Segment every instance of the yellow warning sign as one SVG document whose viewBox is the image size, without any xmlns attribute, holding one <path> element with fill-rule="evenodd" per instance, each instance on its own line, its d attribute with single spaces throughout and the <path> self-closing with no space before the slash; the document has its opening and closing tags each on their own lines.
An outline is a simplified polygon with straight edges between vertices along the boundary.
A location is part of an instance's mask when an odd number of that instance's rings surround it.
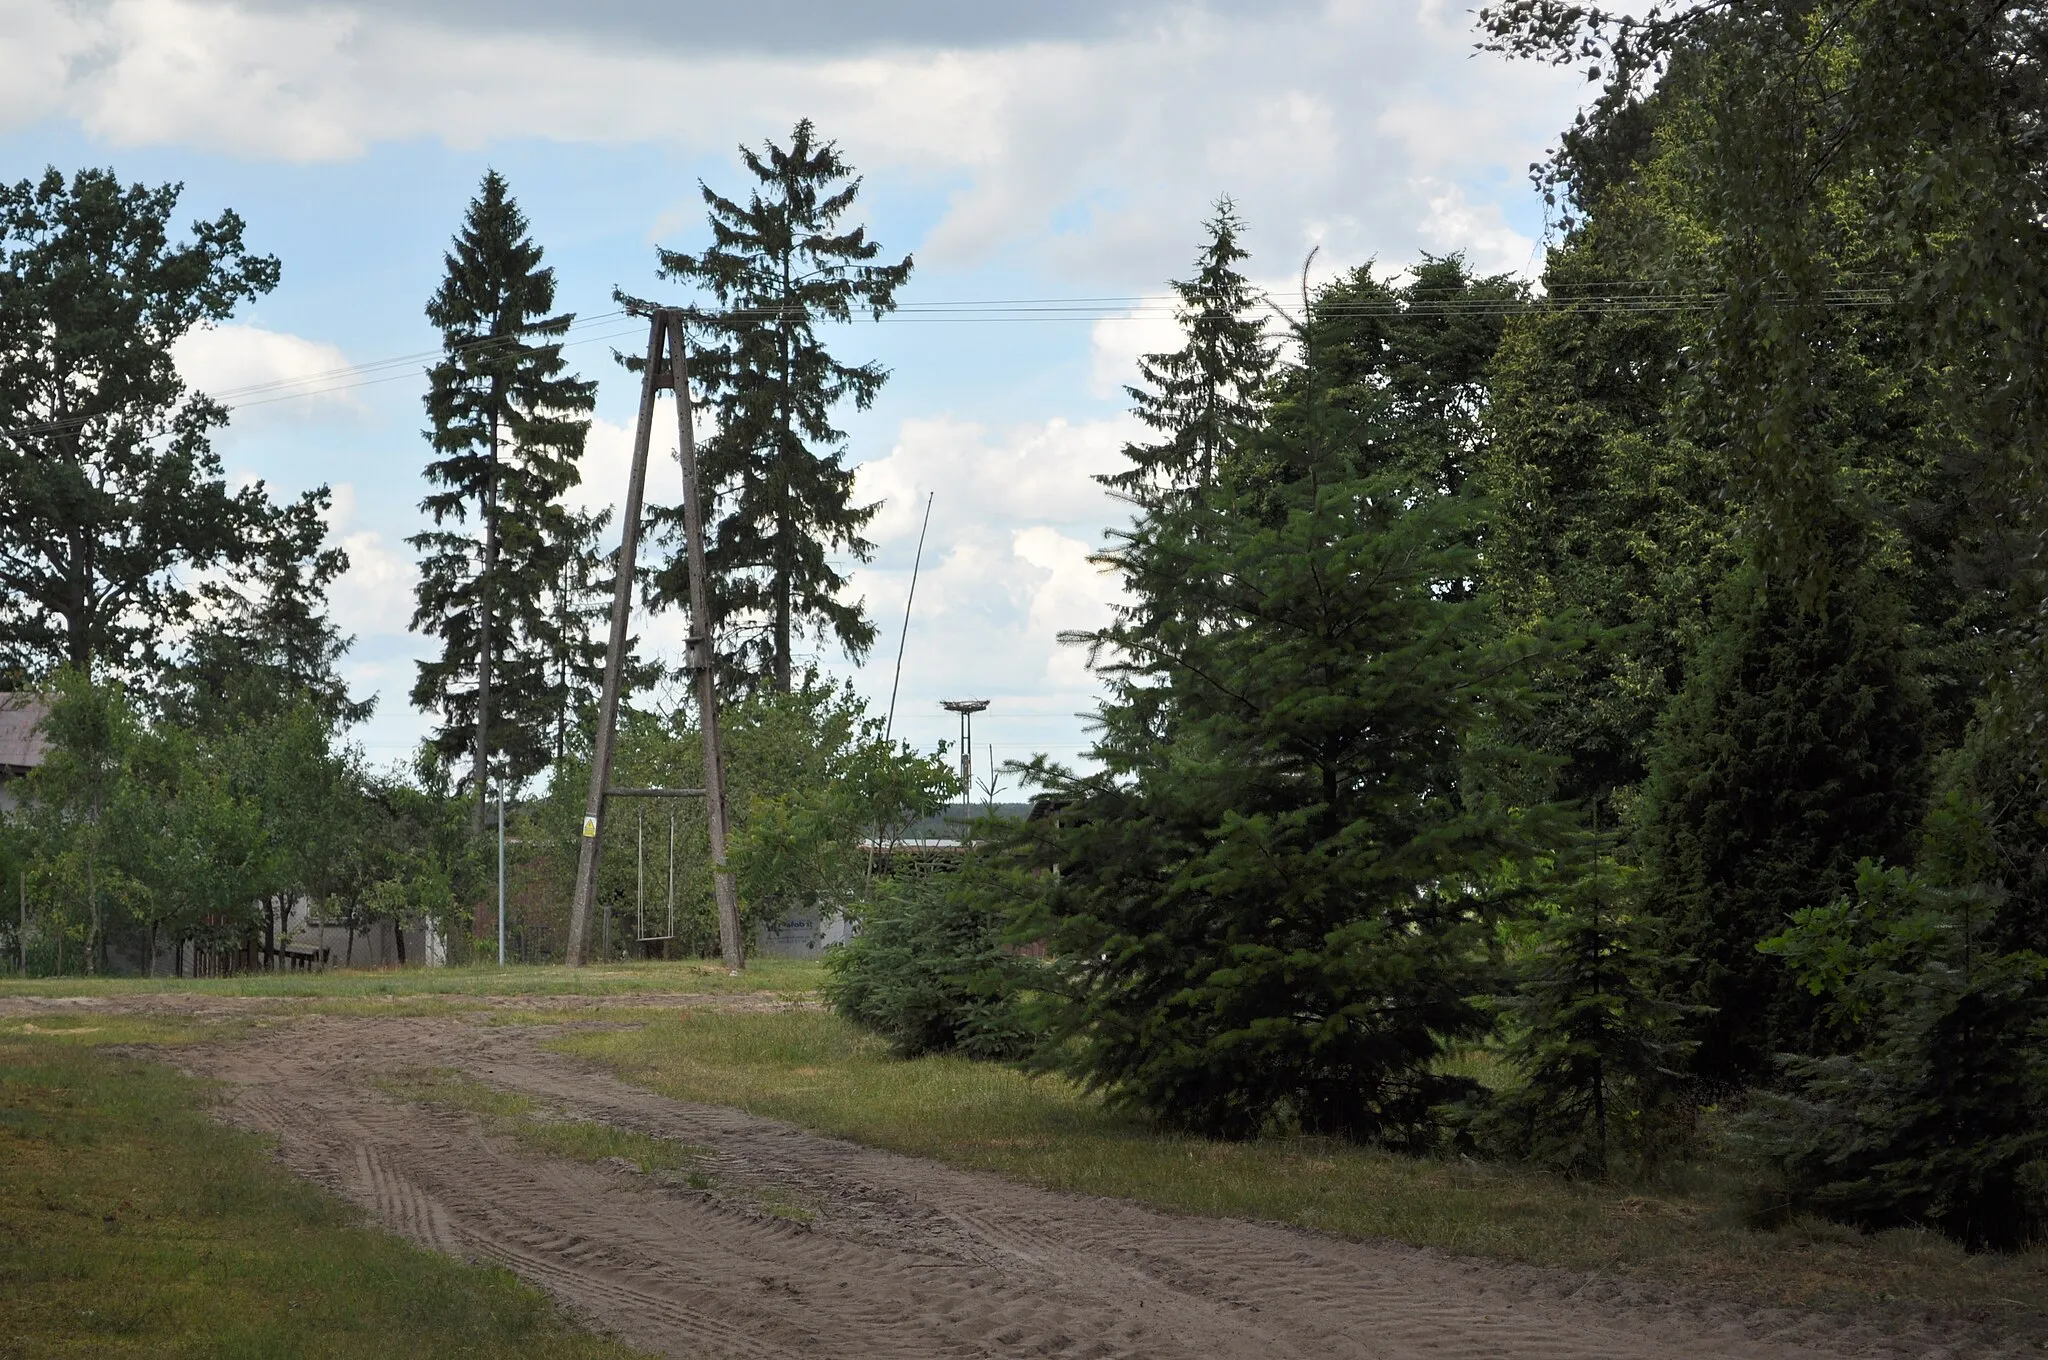
<svg viewBox="0 0 2048 1360">
<path fill-rule="evenodd" d="M 587 838 L 595 838 L 598 833 L 598 820 L 596 816 L 586 816 L 583 823 L 582 835 Z"/>
</svg>

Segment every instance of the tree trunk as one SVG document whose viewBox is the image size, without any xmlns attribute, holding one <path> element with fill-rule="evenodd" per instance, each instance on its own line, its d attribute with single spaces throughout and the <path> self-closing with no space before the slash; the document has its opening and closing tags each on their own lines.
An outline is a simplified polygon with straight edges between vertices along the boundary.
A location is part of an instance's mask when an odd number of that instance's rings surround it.
<svg viewBox="0 0 2048 1360">
<path fill-rule="evenodd" d="M 404 936 L 404 929 L 402 920 L 394 917 L 393 921 L 396 952 L 398 965 L 403 967 L 407 964 Z"/>
<path fill-rule="evenodd" d="M 780 428 L 776 457 L 783 465 L 777 478 L 778 498 L 775 536 L 772 550 L 775 561 L 774 588 L 774 690 L 786 694 L 791 690 L 792 575 L 788 545 L 794 528 L 789 510 L 789 485 L 788 464 L 793 461 L 792 407 L 793 402 L 790 348 L 787 328 L 778 328 L 782 384 L 778 415 Z M 784 259 L 784 297 L 787 304 L 791 289 L 788 258 Z"/>
<path fill-rule="evenodd" d="M 475 800 L 472 811 L 472 835 L 483 834 L 488 781 L 488 740 L 492 693 L 493 630 L 495 567 L 497 551 L 496 484 L 499 432 L 499 418 L 494 408 L 491 420 L 491 438 L 487 479 L 484 494 L 485 553 L 479 595 L 480 612 L 477 729 L 474 769 Z"/>
</svg>

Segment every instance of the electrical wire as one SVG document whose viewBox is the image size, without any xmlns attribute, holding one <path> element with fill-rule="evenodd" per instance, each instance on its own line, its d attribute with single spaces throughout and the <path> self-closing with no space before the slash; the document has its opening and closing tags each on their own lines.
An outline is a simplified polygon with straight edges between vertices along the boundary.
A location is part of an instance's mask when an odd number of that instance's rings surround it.
<svg viewBox="0 0 2048 1360">
<path fill-rule="evenodd" d="M 1662 314 L 1706 311 L 1726 304 L 1726 292 L 1681 292 L 1647 280 L 1552 285 L 1545 294 L 1475 297 L 1464 291 L 1408 289 L 1384 299 L 1344 303 L 1323 300 L 1314 307 L 1318 318 L 1385 316 L 1391 318 L 1503 317 L 1532 314 Z M 905 302 L 874 320 L 897 324 L 1062 322 L 1115 323 L 1179 320 L 1186 314 L 1186 302 L 1176 293 Z M 418 365 L 510 344 L 541 329 L 536 326 L 510 335 L 484 337 L 461 345 L 409 353 L 210 393 L 208 398 L 230 412 L 278 403 L 331 395 L 417 376 Z M 1828 310 L 1861 310 L 1894 305 L 1899 294 L 1888 282 L 1824 290 L 1808 303 Z M 634 312 L 621 308 L 574 318 L 557 336 L 604 325 L 604 332 L 556 342 L 563 349 L 637 334 L 639 324 L 617 325 Z M 716 324 L 838 321 L 792 308 L 736 308 L 711 316 L 699 314 L 691 319 Z M 0 437 L 19 439 L 77 429 L 102 416 L 77 416 L 0 430 Z"/>
</svg>

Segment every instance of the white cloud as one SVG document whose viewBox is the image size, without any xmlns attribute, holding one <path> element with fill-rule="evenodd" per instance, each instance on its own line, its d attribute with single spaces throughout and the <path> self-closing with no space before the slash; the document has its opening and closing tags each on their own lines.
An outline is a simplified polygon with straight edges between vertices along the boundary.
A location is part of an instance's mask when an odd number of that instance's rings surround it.
<svg viewBox="0 0 2048 1360">
<path fill-rule="evenodd" d="M 247 414 L 274 412 L 302 419 L 326 419 L 335 409 L 362 410 L 358 395 L 346 386 L 349 360 L 337 346 L 246 324 L 225 324 L 190 331 L 173 346 L 173 360 L 189 386 Z"/>
<path fill-rule="evenodd" d="M 781 134 L 798 115 L 812 115 L 864 168 L 961 181 L 919 253 L 932 265 L 964 264 L 1036 240 L 1060 270 L 1099 277 L 1155 279 L 1189 255 L 1191 227 L 1219 191 L 1236 195 L 1265 247 L 1289 255 L 1321 236 L 1345 256 L 1406 254 L 1418 243 L 1498 258 L 1507 247 L 1499 224 L 1445 207 L 1443 186 L 1520 171 L 1563 124 L 1581 89 L 1576 75 L 1475 54 L 1462 15 L 1359 2 L 1224 16 L 1192 6 L 1095 40 L 841 56 L 683 54 L 606 35 L 450 28 L 389 11 L 332 5 L 287 12 L 192 0 L 116 0 L 97 8 L 52 0 L 0 0 L 0 128 L 65 116 L 114 145 L 182 143 L 248 156 L 303 161 L 359 156 L 377 143 L 429 137 L 463 147 L 528 136 L 563 142 L 664 142 L 702 151 Z"/>
<path fill-rule="evenodd" d="M 335 584 L 330 595 L 331 615 L 343 632 L 364 638 L 406 634 L 413 609 L 417 570 L 409 549 L 389 542 L 379 530 L 359 523 L 355 485 L 339 481 L 331 486 L 331 500 L 327 518 L 329 537 L 347 552 L 350 568 Z"/>
<path fill-rule="evenodd" d="M 1041 719 L 1089 708 L 1095 687 L 1079 650 L 1058 645 L 1058 633 L 1100 625 L 1117 595 L 1117 582 L 1087 560 L 1111 525 L 1128 521 L 1128 510 L 1093 479 L 1121 465 L 1120 449 L 1137 431 L 1129 418 L 1080 423 L 1059 420 L 1002 431 L 944 416 L 905 422 L 890 453 L 857 469 L 857 495 L 883 502 L 869 533 L 878 544 L 877 562 L 854 572 L 853 593 L 864 596 L 882 636 L 859 684 L 885 704 L 926 496 L 936 491 L 905 654 L 899 731 L 928 742 L 951 732 L 937 700 L 971 692 L 997 701 L 976 736 L 1008 744 L 1016 756 L 1047 732 Z"/>
</svg>

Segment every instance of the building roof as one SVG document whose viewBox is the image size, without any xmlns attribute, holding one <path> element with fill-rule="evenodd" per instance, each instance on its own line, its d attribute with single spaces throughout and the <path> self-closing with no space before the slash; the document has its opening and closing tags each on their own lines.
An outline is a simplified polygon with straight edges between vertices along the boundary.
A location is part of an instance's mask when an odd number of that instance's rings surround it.
<svg viewBox="0 0 2048 1360">
<path fill-rule="evenodd" d="M 23 773 L 44 763 L 47 742 L 39 728 L 49 711 L 47 703 L 30 694 L 0 693 L 0 772 Z"/>
</svg>

